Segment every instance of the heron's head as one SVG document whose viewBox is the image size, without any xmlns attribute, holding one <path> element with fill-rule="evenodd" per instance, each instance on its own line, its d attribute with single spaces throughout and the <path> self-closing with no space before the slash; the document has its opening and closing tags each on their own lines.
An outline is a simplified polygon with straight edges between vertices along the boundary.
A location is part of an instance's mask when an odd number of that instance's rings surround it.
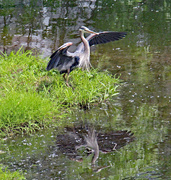
<svg viewBox="0 0 171 180">
<path fill-rule="evenodd" d="M 81 26 L 79 30 L 80 31 L 84 32 L 84 33 L 97 34 L 99 34 L 91 30 L 84 26 Z"/>
</svg>

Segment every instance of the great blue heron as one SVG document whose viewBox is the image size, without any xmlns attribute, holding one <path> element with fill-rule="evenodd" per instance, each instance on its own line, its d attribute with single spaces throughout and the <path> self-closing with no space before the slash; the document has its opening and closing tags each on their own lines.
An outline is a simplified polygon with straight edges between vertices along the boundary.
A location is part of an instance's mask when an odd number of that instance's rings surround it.
<svg viewBox="0 0 171 180">
<path fill-rule="evenodd" d="M 64 74 L 63 76 L 66 82 L 67 86 L 69 86 L 68 81 L 69 74 L 73 69 L 77 67 L 81 67 L 83 69 L 89 70 L 91 64 L 90 63 L 90 47 L 93 45 L 105 43 L 112 41 L 118 40 L 123 38 L 127 34 L 124 32 L 114 32 L 106 31 L 97 33 L 97 32 L 92 31 L 86 27 L 85 26 L 81 26 L 79 30 L 80 32 L 80 36 L 82 41 L 78 46 L 75 52 L 73 53 L 69 52 L 68 49 L 73 43 L 71 42 L 66 43 L 59 47 L 50 57 L 50 61 L 49 61 L 46 69 L 49 71 L 53 68 L 57 68 L 60 73 L 61 74 L 65 73 Z M 86 38 L 84 37 L 84 33 L 90 33 L 90 35 Z M 67 73 L 67 80 L 65 77 Z"/>
</svg>

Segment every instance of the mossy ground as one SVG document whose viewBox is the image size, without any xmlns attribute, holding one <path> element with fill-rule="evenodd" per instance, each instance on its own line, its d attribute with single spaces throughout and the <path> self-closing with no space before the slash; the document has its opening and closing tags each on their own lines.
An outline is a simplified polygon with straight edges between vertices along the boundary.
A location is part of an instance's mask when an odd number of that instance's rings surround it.
<svg viewBox="0 0 171 180">
<path fill-rule="evenodd" d="M 48 72 L 45 69 L 48 61 L 32 55 L 31 51 L 23 52 L 21 50 L 16 53 L 12 52 L 8 55 L 5 54 L 0 57 L 0 136 L 6 136 L 14 132 L 31 132 L 42 127 L 46 127 L 50 124 L 58 124 L 72 108 L 79 107 L 88 106 L 92 103 L 96 102 L 100 102 L 117 94 L 116 88 L 117 88 L 119 81 L 107 72 L 99 72 L 96 70 L 92 70 L 89 72 L 78 69 L 71 72 L 69 82 L 73 87 L 67 87 L 61 75 L 55 69 Z"/>
</svg>

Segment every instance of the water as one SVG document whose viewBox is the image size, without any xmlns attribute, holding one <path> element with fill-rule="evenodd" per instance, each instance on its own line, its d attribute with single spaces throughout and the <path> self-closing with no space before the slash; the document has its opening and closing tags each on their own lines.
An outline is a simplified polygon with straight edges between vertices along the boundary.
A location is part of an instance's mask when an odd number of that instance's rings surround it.
<svg viewBox="0 0 171 180">
<path fill-rule="evenodd" d="M 79 162 L 72 160 L 68 156 L 67 152 L 63 153 L 57 145 L 57 136 L 64 133 L 64 130 L 58 128 L 40 131 L 32 136 L 25 137 L 17 137 L 7 140 L 1 148 L 6 153 L 0 154 L 1 158 L 0 162 L 8 165 L 11 170 L 23 170 L 27 179 L 165 179 L 170 179 L 169 169 L 170 165 L 170 137 L 171 97 L 171 44 L 170 21 L 171 17 L 169 0 L 161 1 L 117 1 L 110 0 L 80 1 L 19 1 L 15 0 L 0 2 L 0 51 L 10 53 L 11 50 L 18 50 L 22 45 L 24 49 L 30 49 L 34 48 L 34 52 L 39 52 L 43 57 L 47 57 L 59 46 L 66 42 L 71 41 L 76 44 L 80 41 L 78 32 L 78 28 L 82 25 L 84 25 L 95 31 L 101 31 L 105 30 L 116 31 L 126 31 L 128 34 L 125 39 L 119 41 L 97 46 L 92 48 L 91 59 L 92 65 L 102 70 L 108 70 L 123 80 L 119 95 L 109 101 L 93 107 L 89 110 L 81 110 L 73 111 L 73 113 L 69 118 L 77 125 L 82 123 L 94 127 L 97 132 L 106 133 L 115 132 L 123 130 L 132 131 L 134 140 L 115 150 L 107 153 L 100 153 L 94 168 L 91 164 L 92 154 L 88 155 L 84 152 L 78 152 L 83 161 Z M 121 138 L 117 143 L 119 147 L 119 143 L 124 142 Z M 75 46 L 70 50 L 74 50 Z"/>
</svg>

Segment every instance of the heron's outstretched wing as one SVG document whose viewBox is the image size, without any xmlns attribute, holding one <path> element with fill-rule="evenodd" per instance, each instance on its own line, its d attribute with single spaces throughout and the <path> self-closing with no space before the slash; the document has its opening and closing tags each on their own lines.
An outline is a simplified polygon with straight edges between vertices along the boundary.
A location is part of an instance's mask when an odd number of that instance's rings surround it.
<svg viewBox="0 0 171 180">
<path fill-rule="evenodd" d="M 118 40 L 121 39 L 126 36 L 127 33 L 123 32 L 117 32 L 103 31 L 105 32 L 101 32 L 97 34 L 93 34 L 89 35 L 86 39 L 89 41 L 89 45 L 91 46 L 93 45 L 105 43 Z"/>
<path fill-rule="evenodd" d="M 46 70 L 48 70 L 48 71 L 54 68 L 56 68 L 60 65 L 64 63 L 68 62 L 72 60 L 72 56 L 69 56 L 67 53 L 68 48 L 72 45 L 72 42 L 67 42 L 69 43 L 66 43 L 59 47 L 50 57 L 51 58 L 49 62 L 48 63 Z"/>
<path fill-rule="evenodd" d="M 98 44 L 101 44 L 109 42 L 114 41 L 121 39 L 126 36 L 127 33 L 125 32 L 117 32 L 103 31 L 105 32 L 101 32 L 97 34 L 90 34 L 86 39 L 89 43 L 90 46 Z M 84 45 L 82 41 L 78 46 L 76 51 L 80 52 L 84 50 Z"/>
</svg>

